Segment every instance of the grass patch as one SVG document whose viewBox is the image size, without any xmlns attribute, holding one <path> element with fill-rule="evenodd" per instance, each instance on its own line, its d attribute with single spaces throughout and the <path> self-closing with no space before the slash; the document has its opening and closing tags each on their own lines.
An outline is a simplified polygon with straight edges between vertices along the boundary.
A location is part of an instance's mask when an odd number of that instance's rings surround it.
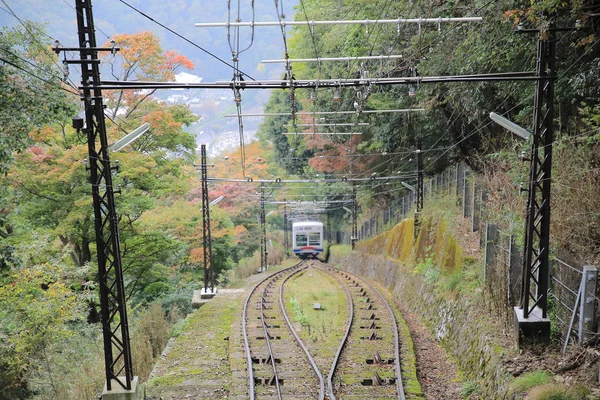
<svg viewBox="0 0 600 400">
<path fill-rule="evenodd" d="M 534 387 L 544 385 L 552 382 L 553 377 L 551 373 L 547 371 L 542 370 L 538 371 L 534 371 L 526 373 L 516 378 L 510 385 L 509 393 L 512 395 L 515 394 L 523 394 L 525 393 Z"/>
<path fill-rule="evenodd" d="M 533 388 L 527 396 L 525 400 L 580 400 L 585 398 L 589 394 L 589 390 L 581 386 L 568 387 L 562 384 L 552 383 Z"/>
<path fill-rule="evenodd" d="M 481 388 L 478 382 L 472 381 L 467 381 L 463 383 L 460 394 L 461 398 L 466 400 L 471 399 L 479 399 L 482 394 Z"/>
<path fill-rule="evenodd" d="M 296 330 L 312 355 L 319 354 L 317 364 L 322 371 L 328 371 L 333 358 L 345 331 L 348 319 L 348 310 L 346 297 L 344 291 L 339 287 L 339 283 L 331 276 L 317 269 L 310 268 L 295 276 L 286 286 L 284 297 L 286 308 L 292 322 L 301 325 L 301 329 Z M 319 303 L 322 308 L 317 310 L 313 307 L 315 303 Z"/>
<path fill-rule="evenodd" d="M 350 245 L 345 245 L 340 244 L 336 245 L 332 245 L 330 248 L 330 257 L 332 257 L 336 260 L 340 260 L 347 257 L 351 253 L 352 249 Z"/>
</svg>

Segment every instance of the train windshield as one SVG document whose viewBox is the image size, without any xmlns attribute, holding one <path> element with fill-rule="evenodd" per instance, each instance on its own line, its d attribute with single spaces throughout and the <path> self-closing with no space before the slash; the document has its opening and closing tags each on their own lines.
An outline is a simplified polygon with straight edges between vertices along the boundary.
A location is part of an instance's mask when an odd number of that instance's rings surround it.
<svg viewBox="0 0 600 400">
<path fill-rule="evenodd" d="M 316 246 L 320 245 L 320 233 L 316 232 L 317 233 L 310 233 L 309 236 L 309 245 L 313 246 L 317 245 Z"/>
<path fill-rule="evenodd" d="M 307 246 L 307 241 L 308 239 L 306 234 L 297 234 L 296 237 L 296 246 Z"/>
</svg>

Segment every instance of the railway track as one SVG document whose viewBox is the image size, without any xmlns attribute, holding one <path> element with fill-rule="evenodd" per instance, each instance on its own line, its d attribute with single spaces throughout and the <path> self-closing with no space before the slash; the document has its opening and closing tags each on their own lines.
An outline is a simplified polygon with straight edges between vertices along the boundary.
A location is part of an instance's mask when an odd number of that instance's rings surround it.
<svg viewBox="0 0 600 400">
<path fill-rule="evenodd" d="M 242 317 L 242 330 L 247 360 L 248 384 L 248 399 L 324 399 L 324 380 L 306 348 L 294 330 L 284 308 L 281 293 L 284 283 L 292 276 L 307 267 L 301 262 L 295 266 L 271 275 L 260 282 L 253 288 L 246 301 Z"/>
<path fill-rule="evenodd" d="M 344 271 L 332 268 L 315 261 L 303 261 L 294 266 L 265 278 L 252 289 L 245 303 L 242 317 L 242 330 L 247 363 L 248 387 L 248 399 L 341 399 L 405 399 L 401 373 L 397 324 L 392 310 L 384 297 L 369 283 Z M 346 320 L 334 338 L 341 338 L 335 351 L 311 340 L 303 341 L 286 311 L 284 296 L 286 285 L 303 274 L 312 274 L 311 270 L 316 274 L 327 274 L 336 282 L 346 298 Z"/>
</svg>

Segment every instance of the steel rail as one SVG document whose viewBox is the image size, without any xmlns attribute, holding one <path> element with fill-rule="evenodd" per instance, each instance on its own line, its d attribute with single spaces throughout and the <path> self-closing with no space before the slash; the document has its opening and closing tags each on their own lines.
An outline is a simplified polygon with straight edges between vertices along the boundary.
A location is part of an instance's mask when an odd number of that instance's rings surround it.
<svg viewBox="0 0 600 400">
<path fill-rule="evenodd" d="M 249 400 L 255 400 L 255 387 L 253 369 L 252 365 L 253 365 L 251 356 L 249 343 L 247 331 L 247 313 L 249 304 L 252 296 L 256 291 L 259 286 L 276 275 L 280 274 L 298 267 L 302 262 L 302 261 L 293 266 L 270 275 L 259 282 L 253 287 L 248 296 L 245 302 L 242 314 L 242 332 L 244 340 L 244 345 L 246 353 L 247 358 L 248 370 L 249 392 Z"/>
<path fill-rule="evenodd" d="M 265 320 L 264 306 L 265 302 L 265 295 L 267 291 L 271 286 L 274 281 L 273 279 L 266 284 L 261 296 L 261 321 L 265 337 L 265 341 L 268 350 L 273 372 L 277 394 L 278 399 L 282 400 L 281 389 L 279 382 L 279 378 L 274 355 L 269 334 Z"/>
<path fill-rule="evenodd" d="M 386 298 L 372 285 L 364 279 L 360 278 L 353 274 L 346 271 L 342 271 L 345 273 L 353 277 L 357 280 L 360 281 L 378 295 L 385 305 L 389 314 L 391 318 L 392 324 L 392 328 L 394 335 L 395 365 L 397 378 L 396 383 L 398 394 L 398 400 L 405 400 L 405 395 L 403 386 L 400 362 L 399 335 L 397 325 L 397 321 L 393 312 Z"/>
<path fill-rule="evenodd" d="M 405 400 L 405 395 L 403 386 L 401 369 L 400 362 L 399 335 L 396 318 L 387 300 L 375 287 L 365 280 L 359 278 L 352 274 L 350 274 L 361 280 L 374 292 L 382 299 L 387 309 L 393 323 L 394 340 L 395 352 L 395 363 L 397 378 L 398 400 Z"/>
<path fill-rule="evenodd" d="M 279 300 L 281 309 L 288 328 L 305 354 L 309 361 L 313 369 L 319 380 L 320 391 L 319 392 L 319 400 L 323 400 L 325 397 L 324 379 L 316 364 L 316 363 L 301 339 L 293 327 L 285 309 L 284 305 L 283 296 L 283 288 L 285 284 L 290 278 L 299 273 L 307 268 L 307 267 L 294 272 L 286 277 L 282 282 L 280 288 L 280 293 Z"/>
<path fill-rule="evenodd" d="M 345 334 L 342 340 L 332 363 L 328 376 L 328 388 L 329 396 L 330 400 L 337 400 L 334 394 L 333 385 L 333 377 L 337 368 L 341 354 L 347 342 L 348 337 L 349 337 L 352 325 L 354 322 L 354 304 L 351 293 L 347 286 L 342 282 L 336 274 L 330 274 L 341 284 L 345 291 L 349 302 L 350 314 L 348 323 Z"/>
</svg>

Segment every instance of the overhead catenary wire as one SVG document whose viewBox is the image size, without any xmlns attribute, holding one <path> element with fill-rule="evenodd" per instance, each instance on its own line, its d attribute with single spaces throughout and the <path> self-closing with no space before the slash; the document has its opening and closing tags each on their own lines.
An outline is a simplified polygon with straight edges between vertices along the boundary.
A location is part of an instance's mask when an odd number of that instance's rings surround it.
<svg viewBox="0 0 600 400">
<path fill-rule="evenodd" d="M 122 3 L 136 12 L 180 38 L 198 49 L 222 63 L 235 70 L 242 75 L 247 77 L 252 80 L 256 80 L 254 78 L 243 71 L 236 68 L 232 65 L 208 50 L 204 48 L 193 42 L 184 36 L 151 17 L 147 14 L 138 9 L 127 2 L 123 0 L 118 0 Z"/>
<path fill-rule="evenodd" d="M 38 46 L 61 71 L 62 68 L 56 61 L 53 54 L 49 51 L 47 46 L 42 45 L 37 39 L 35 33 L 31 31 L 30 27 L 26 24 L 24 20 L 19 17 L 6 2 L 5 0 L 0 0 L 4 4 L 8 11 L 5 10 L 8 14 L 13 16 L 19 23 L 30 35 L 30 39 L 34 41 Z M 67 77 L 64 81 L 75 90 L 77 90 L 77 86 Z M 51 39 L 55 40 L 55 39 L 46 34 L 42 32 L 41 33 L 45 36 Z"/>
</svg>

